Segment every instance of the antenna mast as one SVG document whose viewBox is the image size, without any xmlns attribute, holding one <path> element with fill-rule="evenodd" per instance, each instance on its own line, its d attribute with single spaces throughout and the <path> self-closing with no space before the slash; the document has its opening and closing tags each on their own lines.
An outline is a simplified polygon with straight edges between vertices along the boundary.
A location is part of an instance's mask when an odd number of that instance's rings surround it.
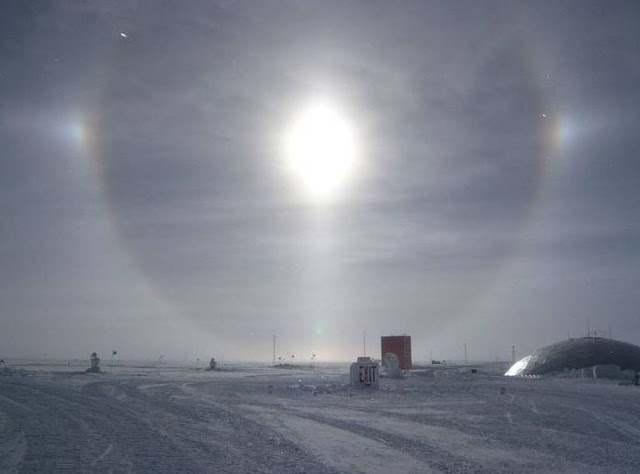
<svg viewBox="0 0 640 474">
<path fill-rule="evenodd" d="M 276 339 L 277 337 L 275 333 L 273 336 L 273 365 L 275 368 L 276 352 Z"/>
<path fill-rule="evenodd" d="M 366 356 L 366 330 L 364 330 L 363 333 L 363 355 Z"/>
</svg>

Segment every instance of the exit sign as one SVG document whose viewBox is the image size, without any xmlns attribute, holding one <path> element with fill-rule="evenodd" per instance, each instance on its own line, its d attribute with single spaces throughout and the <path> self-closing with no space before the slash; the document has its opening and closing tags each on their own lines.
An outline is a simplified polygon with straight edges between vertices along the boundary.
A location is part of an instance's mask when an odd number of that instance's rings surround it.
<svg viewBox="0 0 640 474">
<path fill-rule="evenodd" d="M 350 380 L 352 385 L 364 388 L 371 388 L 378 389 L 380 385 L 379 374 L 379 366 L 378 362 L 373 361 L 369 358 L 359 357 L 357 362 L 351 364 L 350 371 Z"/>
</svg>

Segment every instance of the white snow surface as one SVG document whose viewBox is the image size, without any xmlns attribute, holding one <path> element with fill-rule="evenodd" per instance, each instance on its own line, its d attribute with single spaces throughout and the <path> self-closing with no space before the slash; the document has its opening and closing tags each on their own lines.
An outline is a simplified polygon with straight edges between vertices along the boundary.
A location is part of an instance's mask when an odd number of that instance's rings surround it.
<svg viewBox="0 0 640 474">
<path fill-rule="evenodd" d="M 224 370 L 211 372 L 191 367 L 147 367 L 131 365 L 108 368 L 101 374 L 87 374 L 66 366 L 26 365 L 0 378 L 0 472 L 128 472 L 171 473 L 178 472 L 369 473 L 470 472 L 640 472 L 640 387 L 611 381 L 547 378 L 529 379 L 498 376 L 505 371 L 502 366 L 479 366 L 477 375 L 464 367 L 429 368 L 410 372 L 405 379 L 384 378 L 378 391 L 349 388 L 347 364 L 290 370 L 247 365 L 227 366 Z"/>
</svg>

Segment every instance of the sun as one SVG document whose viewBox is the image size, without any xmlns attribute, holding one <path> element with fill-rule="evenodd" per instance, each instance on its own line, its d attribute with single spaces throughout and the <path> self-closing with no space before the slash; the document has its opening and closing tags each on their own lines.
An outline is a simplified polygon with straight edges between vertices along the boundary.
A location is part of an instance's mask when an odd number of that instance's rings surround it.
<svg viewBox="0 0 640 474">
<path fill-rule="evenodd" d="M 323 202 L 331 201 L 337 197 L 353 173 L 357 160 L 357 150 L 355 137 L 352 126 L 336 107 L 324 101 L 318 101 L 310 104 L 300 113 L 287 132 L 285 141 L 287 165 L 293 176 L 310 198 Z"/>
</svg>

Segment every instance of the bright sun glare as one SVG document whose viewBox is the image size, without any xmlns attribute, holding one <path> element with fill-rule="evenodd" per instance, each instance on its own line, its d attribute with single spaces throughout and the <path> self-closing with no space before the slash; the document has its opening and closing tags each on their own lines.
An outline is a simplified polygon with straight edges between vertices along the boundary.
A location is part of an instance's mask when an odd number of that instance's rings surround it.
<svg viewBox="0 0 640 474">
<path fill-rule="evenodd" d="M 286 137 L 286 153 L 289 168 L 310 197 L 318 201 L 328 201 L 335 198 L 348 180 L 354 169 L 357 153 L 355 139 L 351 126 L 336 108 L 324 102 L 318 102 L 310 105 L 299 115 L 289 130 Z"/>
</svg>

